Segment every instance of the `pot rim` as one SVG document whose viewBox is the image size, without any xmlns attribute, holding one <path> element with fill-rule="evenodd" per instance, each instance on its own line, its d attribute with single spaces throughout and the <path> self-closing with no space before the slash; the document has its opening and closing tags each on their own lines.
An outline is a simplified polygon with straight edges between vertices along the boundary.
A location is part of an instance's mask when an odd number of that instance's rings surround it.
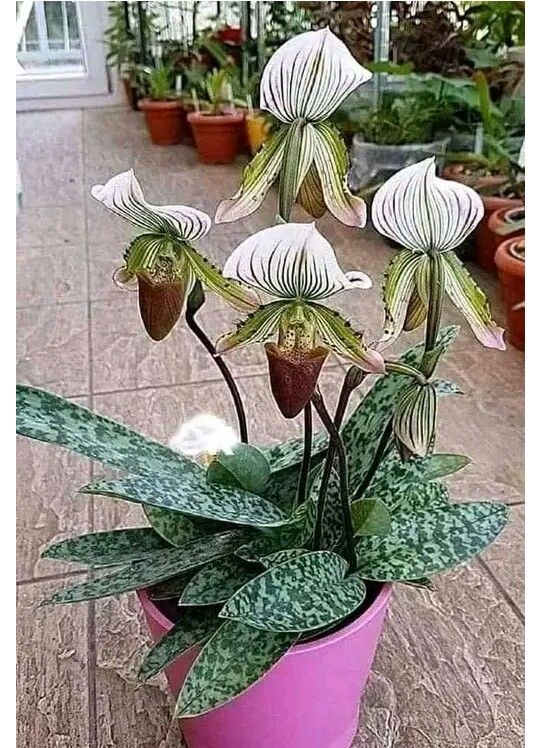
<svg viewBox="0 0 540 748">
<path fill-rule="evenodd" d="M 244 120 L 244 114 L 237 112 L 229 114 L 223 114 L 215 115 L 192 111 L 193 112 L 188 112 L 187 117 L 188 122 L 193 123 L 207 123 L 211 122 L 214 124 L 228 124 L 239 123 Z"/>
<path fill-rule="evenodd" d="M 509 238 L 502 242 L 498 247 L 495 254 L 495 262 L 499 270 L 518 278 L 525 278 L 525 260 L 517 259 L 510 251 L 511 246 L 525 239 L 525 233 L 520 234 Z"/>
<path fill-rule="evenodd" d="M 368 624 L 387 604 L 391 595 L 393 587 L 392 583 L 384 582 L 376 597 L 367 610 L 349 624 L 332 634 L 307 643 L 294 645 L 286 652 L 286 656 L 292 656 L 317 650 L 351 635 L 357 630 Z M 137 594 L 144 609 L 150 613 L 161 627 L 168 631 L 175 625 L 164 615 L 150 598 L 145 589 L 139 589 Z"/>
<path fill-rule="evenodd" d="M 139 101 L 139 108 L 143 109 L 171 109 L 182 108 L 182 102 L 176 99 L 174 100 L 161 100 L 148 98 L 144 98 Z"/>
</svg>

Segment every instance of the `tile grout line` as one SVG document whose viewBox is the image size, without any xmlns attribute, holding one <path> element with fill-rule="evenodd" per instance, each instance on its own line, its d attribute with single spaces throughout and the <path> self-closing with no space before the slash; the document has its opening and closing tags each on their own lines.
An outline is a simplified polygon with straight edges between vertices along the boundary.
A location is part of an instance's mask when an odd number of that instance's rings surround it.
<svg viewBox="0 0 540 748">
<path fill-rule="evenodd" d="M 51 574 L 38 577 L 33 577 L 16 580 L 16 587 L 22 587 L 34 584 L 46 583 L 50 581 L 55 581 L 81 576 L 87 574 L 86 570 L 75 569 L 69 572 L 60 572 L 56 574 Z"/>
<path fill-rule="evenodd" d="M 492 581 L 503 597 L 504 599 L 523 626 L 525 622 L 525 616 L 511 596 L 501 583 L 488 564 L 483 558 L 479 557 L 478 561 Z"/>
<path fill-rule="evenodd" d="M 95 601 L 91 600 L 88 604 L 87 631 L 87 646 L 88 658 L 87 681 L 88 711 L 89 748 L 97 748 L 97 715 L 96 684 L 97 655 L 96 646 L 96 610 Z M 87 202 L 83 196 L 84 246 L 85 250 L 86 272 L 87 337 L 88 353 L 88 405 L 92 411 L 94 402 L 93 383 L 92 313 L 91 296 L 91 283 L 90 274 L 91 270 L 88 235 L 88 221 Z M 85 126 L 85 110 L 81 109 L 81 133 L 82 185 L 86 184 L 86 149 Z M 89 497 L 87 518 L 90 532 L 94 530 L 95 517 L 94 512 L 94 497 Z M 93 460 L 90 464 L 90 480 L 94 479 L 94 463 Z"/>
</svg>

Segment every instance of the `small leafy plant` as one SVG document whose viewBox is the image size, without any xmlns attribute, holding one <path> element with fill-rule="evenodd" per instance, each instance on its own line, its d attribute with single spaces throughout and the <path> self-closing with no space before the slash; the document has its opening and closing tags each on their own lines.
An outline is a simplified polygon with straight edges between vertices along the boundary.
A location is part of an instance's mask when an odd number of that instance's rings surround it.
<svg viewBox="0 0 540 748">
<path fill-rule="evenodd" d="M 166 101 L 175 97 L 174 88 L 174 72 L 170 65 L 161 63 L 152 68 L 148 67 L 142 68 L 141 73 L 142 80 L 150 98 L 157 101 Z"/>
<path fill-rule="evenodd" d="M 136 283 L 142 320 L 151 337 L 160 341 L 182 317 L 223 374 L 238 415 L 238 434 L 207 419 L 183 426 L 170 448 L 54 394 L 26 386 L 17 387 L 18 433 L 54 444 L 121 470 L 119 477 L 96 480 L 79 490 L 84 496 L 102 495 L 143 505 L 148 526 L 88 534 L 53 544 L 44 551 L 44 557 L 78 563 L 95 572 L 88 581 L 57 591 L 48 603 L 74 603 L 143 589 L 157 605 L 178 606 L 173 628 L 146 654 L 138 675 L 143 681 L 157 673 L 193 646 L 199 650 L 178 697 L 176 715 L 191 718 L 226 703 L 257 681 L 297 643 L 331 633 L 361 615 L 388 582 L 428 587 L 432 576 L 471 559 L 497 537 L 507 520 L 506 506 L 490 501 L 452 502 L 443 479 L 468 465 L 466 456 L 436 452 L 437 405 L 441 397 L 459 395 L 458 386 L 435 375 L 459 331 L 457 327 L 440 328 L 445 295 L 462 312 L 478 341 L 488 348 L 504 349 L 502 331 L 491 318 L 487 301 L 454 252 L 484 215 L 480 197 L 466 186 L 436 178 L 433 158 L 407 167 L 387 181 L 374 197 L 371 217 L 377 230 L 402 246 L 386 271 L 383 289 L 385 320 L 379 340 L 371 344 L 327 302 L 338 292 L 367 292 L 372 284 L 365 271 L 343 271 L 333 249 L 314 224 L 289 222 L 295 200 L 316 217 L 328 210 L 345 225 L 364 226 L 367 206 L 346 189 L 347 154 L 338 133 L 326 121 L 350 93 L 371 76 L 327 29 L 303 34 L 285 43 L 269 61 L 261 80 L 261 106 L 281 123 L 245 170 L 239 193 L 219 206 L 216 221 L 232 221 L 257 209 L 274 181 L 279 180 L 277 223 L 242 241 L 220 271 L 201 255 L 194 243 L 211 229 L 210 216 L 186 205 L 157 206 L 147 202 L 133 172 L 123 173 L 92 189 L 93 198 L 143 231 L 128 247 L 116 277 L 120 283 Z M 252 445 L 242 398 L 223 355 L 237 347 L 264 344 L 268 360 L 270 387 L 285 419 L 303 414 L 304 436 L 269 447 Z M 243 312 L 237 327 L 212 343 L 196 319 L 210 290 Z M 330 351 L 349 363 L 334 413 L 330 413 L 317 382 Z M 381 351 L 405 331 L 425 326 L 424 341 L 397 358 L 386 358 Z M 370 374 L 376 377 L 366 395 L 358 399 L 358 387 Z M 211 95 L 216 102 L 224 78 L 214 78 Z M 313 432 L 313 409 L 319 416 L 324 429 Z"/>
</svg>

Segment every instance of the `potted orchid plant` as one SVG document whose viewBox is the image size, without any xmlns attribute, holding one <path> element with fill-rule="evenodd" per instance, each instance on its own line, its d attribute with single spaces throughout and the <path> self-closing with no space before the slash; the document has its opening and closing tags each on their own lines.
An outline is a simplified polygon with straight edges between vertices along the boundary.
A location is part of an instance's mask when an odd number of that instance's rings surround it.
<svg viewBox="0 0 540 748">
<path fill-rule="evenodd" d="M 48 603 L 71 603 L 137 591 L 155 643 L 143 660 L 138 674 L 142 681 L 164 670 L 177 700 L 175 713 L 190 748 L 303 748 L 349 748 L 357 730 L 359 705 L 395 583 L 429 587 L 431 576 L 468 561 L 497 537 L 508 518 L 505 504 L 485 501 L 452 503 L 443 478 L 466 466 L 466 456 L 436 453 L 437 403 L 442 396 L 460 393 L 456 385 L 435 376 L 438 364 L 448 353 L 459 328 L 441 328 L 441 314 L 446 295 L 460 309 L 481 345 L 503 350 L 502 330 L 492 320 L 486 299 L 453 252 L 483 216 L 482 200 L 468 186 L 436 178 L 433 158 L 411 165 L 391 177 L 374 196 L 372 219 L 376 229 L 402 246 L 388 267 L 382 291 L 387 315 L 378 342 L 371 344 L 331 306 L 334 294 L 365 292 L 373 285 L 366 272 L 343 272 L 333 249 L 314 223 L 289 222 L 296 200 L 316 219 L 328 209 L 340 222 L 359 229 L 366 223 L 366 205 L 347 190 L 347 152 L 336 130 L 326 121 L 350 92 L 370 77 L 329 29 L 302 34 L 284 44 L 267 63 L 261 82 L 261 105 L 282 123 L 247 167 L 238 193 L 218 206 L 216 223 L 240 219 L 258 208 L 273 182 L 279 181 L 276 224 L 243 240 L 219 271 L 200 254 L 194 243 L 212 228 L 209 216 L 188 206 L 157 206 L 147 202 L 132 171 L 92 188 L 93 198 L 143 231 L 129 246 L 117 275 L 120 282 L 137 284 L 142 321 L 151 338 L 162 340 L 182 317 L 222 372 L 238 414 L 238 430 L 204 417 L 182 427 L 169 448 L 51 393 L 26 386 L 18 387 L 18 433 L 67 448 L 123 471 L 119 477 L 97 480 L 79 490 L 85 495 L 103 495 L 143 505 L 148 525 L 88 534 L 54 544 L 44 551 L 45 557 L 80 563 L 93 572 L 86 582 L 58 590 Z M 254 445 L 240 394 L 225 359 L 231 348 L 265 344 L 271 389 L 284 418 L 303 417 L 304 437 L 269 447 Z M 210 290 L 242 312 L 236 329 L 211 342 L 196 317 Z M 330 412 L 317 382 L 330 351 L 349 363 L 335 413 Z M 425 340 L 396 359 L 384 356 L 383 349 L 401 333 L 425 325 Z M 376 377 L 369 390 L 346 418 L 351 396 L 368 375 Z M 324 428 L 314 434 L 313 411 L 319 416 Z"/>
</svg>

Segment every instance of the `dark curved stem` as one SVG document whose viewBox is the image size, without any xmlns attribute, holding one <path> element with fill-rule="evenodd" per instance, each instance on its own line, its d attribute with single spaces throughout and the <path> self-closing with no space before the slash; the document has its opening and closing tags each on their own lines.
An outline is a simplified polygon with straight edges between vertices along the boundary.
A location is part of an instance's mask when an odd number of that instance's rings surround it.
<svg viewBox="0 0 540 748">
<path fill-rule="evenodd" d="M 352 572 L 356 570 L 357 566 L 354 537 L 354 531 L 349 503 L 348 482 L 347 462 L 345 449 L 343 441 L 338 429 L 330 416 L 320 392 L 316 391 L 312 397 L 312 402 L 317 412 L 329 434 L 331 444 L 337 453 L 338 461 L 341 506 L 343 526 L 345 538 L 346 552 L 349 564 L 349 571 Z"/>
<path fill-rule="evenodd" d="M 196 321 L 193 313 L 188 309 L 185 316 L 187 324 L 190 329 L 210 354 L 221 373 L 228 387 L 232 397 L 236 411 L 238 422 L 241 442 L 248 443 L 248 434 L 246 414 L 240 394 L 233 377 L 229 369 L 221 357 L 217 353 L 214 345 Z"/>
<path fill-rule="evenodd" d="M 393 427 L 391 420 L 386 427 L 380 439 L 373 459 L 360 486 L 354 494 L 353 501 L 360 499 L 364 496 L 376 472 L 386 453 L 392 433 Z"/>
<path fill-rule="evenodd" d="M 312 409 L 311 402 L 308 402 L 304 409 L 304 444 L 303 457 L 294 508 L 305 502 L 307 493 L 307 486 L 311 462 L 313 428 Z"/>
</svg>

